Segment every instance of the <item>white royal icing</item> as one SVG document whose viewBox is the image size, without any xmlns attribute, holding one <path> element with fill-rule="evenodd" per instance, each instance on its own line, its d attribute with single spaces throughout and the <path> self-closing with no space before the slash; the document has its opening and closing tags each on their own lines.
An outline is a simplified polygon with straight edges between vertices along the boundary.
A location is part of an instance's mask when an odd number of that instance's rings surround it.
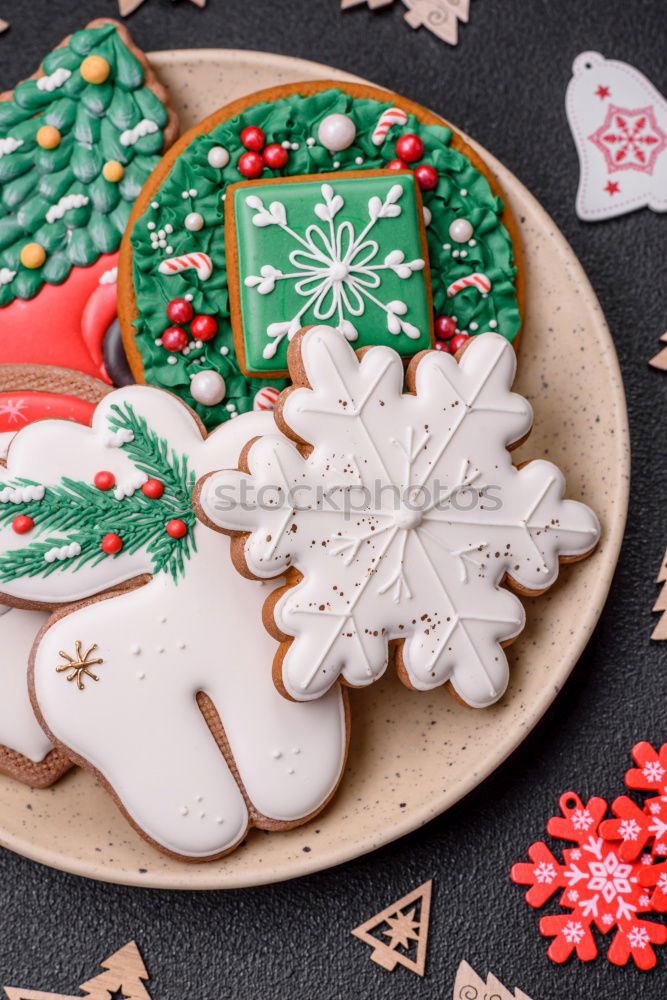
<svg viewBox="0 0 667 1000">
<path fill-rule="evenodd" d="M 40 78 L 36 82 L 37 88 L 42 91 L 51 92 L 61 87 L 71 76 L 71 71 L 64 67 L 60 67 L 51 73 Z"/>
<path fill-rule="evenodd" d="M 117 283 L 118 273 L 118 267 L 115 266 L 103 272 L 99 279 L 99 285 L 115 284 Z"/>
<path fill-rule="evenodd" d="M 15 277 L 17 272 L 5 267 L 1 267 L 0 270 L 0 286 L 10 283 Z"/>
<path fill-rule="evenodd" d="M 120 138 L 121 145 L 125 147 L 132 146 L 140 139 L 147 135 L 156 133 L 158 130 L 158 126 L 154 121 L 144 118 L 135 126 L 122 132 Z"/>
<path fill-rule="evenodd" d="M 0 138 L 0 159 L 5 155 L 13 153 L 23 145 L 23 141 L 10 136 L 6 138 Z"/>
<path fill-rule="evenodd" d="M 66 213 L 71 210 L 83 207 L 89 203 L 89 198 L 82 194 L 69 194 L 60 198 L 57 203 L 49 208 L 46 214 L 46 221 L 50 224 L 63 218 Z"/>
<path fill-rule="evenodd" d="M 35 718 L 29 695 L 27 672 L 30 652 L 37 633 L 49 616 L 43 612 L 19 610 L 0 605 L 0 647 L 2 654 L 0 661 L 0 744 L 18 752 L 35 763 L 42 762 L 52 748 L 51 744 Z"/>
<path fill-rule="evenodd" d="M 160 573 L 143 586 L 79 608 L 54 623 L 44 635 L 35 657 L 34 692 L 50 732 L 103 775 L 137 826 L 160 845 L 184 857 L 206 857 L 233 848 L 244 836 L 249 820 L 248 807 L 194 700 L 198 690 L 208 694 L 218 711 L 248 800 L 259 815 L 280 821 L 295 823 L 320 808 L 338 783 L 345 755 L 346 725 L 342 696 L 337 687 L 316 703 L 303 706 L 280 697 L 272 682 L 271 665 L 275 645 L 261 626 L 261 611 L 267 588 L 239 578 L 231 565 L 228 539 L 198 522 L 195 531 L 196 548 L 177 583 L 169 573 Z M 18 432 L 10 451 L 8 469 L 0 469 L 0 483 L 21 476 L 54 485 L 64 477 L 92 482 L 97 470 L 109 470 L 121 484 L 136 471 L 124 448 L 106 448 L 102 441 L 112 406 L 130 404 L 179 454 L 186 454 L 197 477 L 235 463 L 246 438 L 268 432 L 274 424 L 269 413 L 248 413 L 224 424 L 203 442 L 195 419 L 179 401 L 158 389 L 134 385 L 109 394 L 97 407 L 92 429 L 67 421 L 39 421 Z M 152 556 L 143 548 L 72 571 L 65 565 L 50 574 L 1 584 L 3 591 L 51 605 L 80 600 L 152 572 Z M 78 639 L 85 649 L 95 642 L 99 682 L 86 681 L 83 692 L 54 668 L 63 661 L 59 651 L 73 652 Z M 0 552 L 26 544 L 9 527 L 0 530 Z"/>
<path fill-rule="evenodd" d="M 515 637 L 524 626 L 522 602 L 500 585 L 506 574 L 525 590 L 543 590 L 557 579 L 560 556 L 586 554 L 596 543 L 600 529 L 594 513 L 581 503 L 562 500 L 565 484 L 561 472 L 549 462 L 536 460 L 519 469 L 513 466 L 507 446 L 525 436 L 532 424 L 529 402 L 510 391 L 517 364 L 512 346 L 498 334 L 477 335 L 458 364 L 452 356 L 433 351 L 419 362 L 415 394 L 403 394 L 403 368 L 399 354 L 384 346 L 367 349 L 361 363 L 350 345 L 332 328 L 314 326 L 302 337 L 301 358 L 310 388 L 293 389 L 285 401 L 281 415 L 292 431 L 314 448 L 306 458 L 281 434 L 258 439 L 247 452 L 248 472 L 220 472 L 204 482 L 200 500 L 207 518 L 227 530 L 248 533 L 244 549 L 248 569 L 259 578 L 271 578 L 294 566 L 303 578 L 277 601 L 274 614 L 279 631 L 293 637 L 283 661 L 283 684 L 292 698 L 317 699 L 341 674 L 350 685 L 368 685 L 386 670 L 389 640 L 402 639 L 401 660 L 413 687 L 426 691 L 450 680 L 463 700 L 480 708 L 501 697 L 508 680 L 507 662 L 500 643 Z"/>
<path fill-rule="evenodd" d="M 43 485 L 33 485 L 14 487 L 5 487 L 0 490 L 0 503 L 8 503 L 19 504 L 28 501 L 40 501 L 44 496 L 45 489 Z"/>
<path fill-rule="evenodd" d="M 134 433 L 128 428 L 122 427 L 115 431 L 107 430 L 102 433 L 102 442 L 107 447 L 120 447 L 134 440 Z"/>
</svg>

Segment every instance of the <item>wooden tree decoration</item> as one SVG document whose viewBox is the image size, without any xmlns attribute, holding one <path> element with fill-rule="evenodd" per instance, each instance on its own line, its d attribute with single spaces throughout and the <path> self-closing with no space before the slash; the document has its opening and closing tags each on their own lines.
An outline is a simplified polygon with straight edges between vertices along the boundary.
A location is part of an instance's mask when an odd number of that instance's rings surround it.
<svg viewBox="0 0 667 1000">
<path fill-rule="evenodd" d="M 456 45 L 458 41 L 458 28 L 459 22 L 467 23 L 469 18 L 470 0 L 401 0 L 408 10 L 404 17 L 407 23 L 414 29 L 423 26 L 444 41 L 451 45 Z M 367 2 L 370 9 L 376 9 L 389 5 L 394 0 L 341 0 L 342 10 Z"/>
<path fill-rule="evenodd" d="M 656 582 L 663 585 L 659 595 L 652 609 L 654 613 L 660 613 L 661 616 L 656 625 L 652 634 L 651 638 L 655 640 L 667 640 L 667 634 L 667 598 L 667 551 L 663 558 Z M 665 351 L 667 354 L 667 347 Z"/>
<path fill-rule="evenodd" d="M 124 17 L 134 12 L 145 0 L 118 0 L 119 14 Z M 190 0 L 190 2 L 201 8 L 205 7 L 206 3 L 206 0 Z"/>
<path fill-rule="evenodd" d="M 531 1000 L 528 996 L 518 989 L 513 993 L 506 989 L 495 976 L 489 974 L 485 983 L 475 972 L 466 961 L 462 961 L 458 969 L 454 987 L 453 1000 Z"/>
<path fill-rule="evenodd" d="M 112 1000 L 112 997 L 121 997 L 125 1000 L 152 1000 L 144 984 L 149 977 L 138 948 L 135 942 L 131 942 L 100 963 L 104 972 L 82 984 L 79 988 L 88 1000 Z M 31 990 L 4 986 L 8 1000 L 82 1000 L 82 997 Z"/>
<path fill-rule="evenodd" d="M 8 30 L 9 26 L 10 26 L 8 22 L 4 20 L 0 19 L 0 34 Z"/>
<path fill-rule="evenodd" d="M 398 963 L 420 976 L 424 976 L 429 925 L 432 880 L 429 880 L 353 930 L 352 934 L 372 947 L 371 959 L 388 971 L 394 971 Z"/>
<path fill-rule="evenodd" d="M 650 365 L 662 371 L 667 371 L 667 346 L 661 349 L 649 362 Z M 667 344 L 667 330 L 660 338 L 661 342 Z"/>
</svg>

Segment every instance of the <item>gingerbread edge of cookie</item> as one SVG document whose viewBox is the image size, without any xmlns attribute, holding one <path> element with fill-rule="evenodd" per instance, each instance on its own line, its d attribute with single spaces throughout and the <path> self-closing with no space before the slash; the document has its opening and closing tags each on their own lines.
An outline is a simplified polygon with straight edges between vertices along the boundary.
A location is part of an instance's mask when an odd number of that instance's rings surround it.
<svg viewBox="0 0 667 1000">
<path fill-rule="evenodd" d="M 0 773 L 33 789 L 45 789 L 51 787 L 66 773 L 74 767 L 74 763 L 64 752 L 60 747 L 54 747 L 42 761 L 34 761 L 19 752 L 0 743 Z"/>
<path fill-rule="evenodd" d="M 132 237 L 134 226 L 147 209 L 178 158 L 198 136 L 207 134 L 217 126 L 256 104 L 273 101 L 299 94 L 306 97 L 331 89 L 338 89 L 356 98 L 398 103 L 407 113 L 414 115 L 421 124 L 444 126 L 451 131 L 450 147 L 463 154 L 486 179 L 494 195 L 503 201 L 503 211 L 498 218 L 508 232 L 512 243 L 515 270 L 514 284 L 521 323 L 512 344 L 518 352 L 525 308 L 525 271 L 520 230 L 502 187 L 488 165 L 450 123 L 429 109 L 392 91 L 374 85 L 325 79 L 276 86 L 260 90 L 228 103 L 203 119 L 189 129 L 172 145 L 146 181 L 132 209 L 121 244 L 118 271 L 118 312 L 123 343 L 132 372 L 138 383 L 145 383 L 143 358 L 135 340 L 134 323 L 139 314 L 134 287 Z"/>
</svg>

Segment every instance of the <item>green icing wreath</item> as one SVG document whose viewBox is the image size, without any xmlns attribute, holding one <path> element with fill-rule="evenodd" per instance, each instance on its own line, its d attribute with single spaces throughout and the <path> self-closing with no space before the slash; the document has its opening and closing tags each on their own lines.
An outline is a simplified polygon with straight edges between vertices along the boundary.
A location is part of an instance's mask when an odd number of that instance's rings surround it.
<svg viewBox="0 0 667 1000">
<path fill-rule="evenodd" d="M 372 99 L 356 98 L 335 88 L 306 97 L 297 94 L 253 106 L 195 138 L 175 162 L 149 206 L 132 229 L 133 277 L 138 316 L 135 322 L 136 344 L 142 359 L 146 383 L 172 389 L 196 411 L 209 429 L 232 416 L 252 409 L 256 392 L 263 386 L 285 387 L 286 381 L 244 376 L 236 358 L 231 325 L 224 235 L 225 191 L 229 185 L 245 180 L 236 166 L 245 149 L 239 135 L 247 125 L 259 126 L 266 134 L 266 144 L 289 144 L 288 161 L 281 170 L 265 168 L 257 183 L 281 176 L 384 169 L 395 156 L 395 143 L 400 134 L 415 133 L 423 140 L 424 152 L 420 162 L 434 165 L 440 177 L 436 188 L 423 194 L 435 316 L 455 316 L 458 330 L 471 334 L 493 328 L 512 342 L 521 326 L 514 281 L 515 270 L 511 237 L 500 221 L 503 206 L 484 177 L 462 153 L 449 147 L 452 132 L 444 126 L 422 125 L 410 114 L 405 125 L 392 127 L 381 146 L 370 139 L 380 116 L 392 105 Z M 202 343 L 191 339 L 184 352 L 169 353 L 159 341 L 170 322 L 165 311 L 170 300 L 189 297 L 195 314 L 214 316 L 218 328 L 215 337 Z M 349 149 L 330 153 L 316 139 L 320 120 L 333 113 L 346 114 L 356 123 L 356 137 Z M 206 406 L 194 400 L 190 391 L 190 379 L 201 370 L 216 370 L 225 381 L 225 398 L 218 405 Z M 193 269 L 167 275 L 157 270 L 164 259 L 202 251 L 212 259 L 212 275 L 203 281 Z M 492 283 L 487 295 L 472 287 L 448 296 L 450 284 L 474 272 L 482 272 Z M 474 238 L 464 244 L 453 243 L 449 235 L 450 224 L 461 217 L 471 222 Z M 230 156 L 223 168 L 209 165 L 208 155 L 213 147 L 223 147 Z M 204 226 L 195 232 L 185 228 L 185 217 L 196 212 L 203 216 Z"/>
</svg>

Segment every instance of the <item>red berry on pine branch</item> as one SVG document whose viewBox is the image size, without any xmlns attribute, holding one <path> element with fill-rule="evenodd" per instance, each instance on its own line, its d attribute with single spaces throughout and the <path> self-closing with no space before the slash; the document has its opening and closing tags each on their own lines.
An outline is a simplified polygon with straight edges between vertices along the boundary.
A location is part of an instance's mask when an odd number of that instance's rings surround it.
<svg viewBox="0 0 667 1000">
<path fill-rule="evenodd" d="M 101 491 L 106 491 L 110 490 L 115 486 L 116 482 L 114 474 L 109 471 L 103 470 L 96 473 L 94 480 L 94 484 L 97 489 Z"/>
<path fill-rule="evenodd" d="M 114 533 L 109 533 L 104 536 L 101 543 L 101 547 L 104 552 L 109 555 L 117 554 L 123 548 L 123 542 L 120 536 Z"/>
<path fill-rule="evenodd" d="M 161 342 L 163 347 L 170 352 L 181 352 L 188 342 L 188 337 L 186 332 L 178 327 L 174 326 L 166 329 L 162 335 Z"/>
<path fill-rule="evenodd" d="M 176 540 L 184 537 L 187 532 L 187 525 L 180 519 L 173 519 L 168 522 L 166 526 L 166 533 Z"/>
<path fill-rule="evenodd" d="M 449 340 L 456 332 L 456 321 L 450 316 L 442 315 L 435 318 L 435 336 L 440 340 Z"/>
<path fill-rule="evenodd" d="M 20 534 L 25 534 L 31 531 L 34 526 L 34 521 L 31 517 L 24 515 L 19 515 L 12 520 L 12 527 L 15 533 Z"/>
<path fill-rule="evenodd" d="M 151 478 L 144 483 L 141 488 L 142 493 L 149 499 L 160 499 L 164 493 L 164 486 L 162 482 L 156 479 Z"/>
<path fill-rule="evenodd" d="M 183 298 L 175 298 L 168 303 L 166 311 L 168 318 L 173 324 L 185 324 L 193 317 L 193 308 L 191 303 L 187 300 Z"/>
<path fill-rule="evenodd" d="M 397 156 L 403 160 L 409 163 L 415 162 L 421 158 L 424 152 L 424 144 L 420 137 L 415 134 L 404 134 L 396 141 L 395 148 Z"/>
<path fill-rule="evenodd" d="M 246 152 L 240 156 L 237 166 L 241 175 L 248 179 L 254 179 L 260 176 L 264 168 L 264 161 L 261 155 L 256 152 Z"/>
<path fill-rule="evenodd" d="M 288 151 L 279 144 L 275 143 L 266 147 L 263 152 L 263 159 L 266 166 L 272 169 L 279 169 L 285 166 L 288 160 Z"/>
<path fill-rule="evenodd" d="M 207 341 L 214 337 L 217 332 L 218 327 L 217 322 L 212 316 L 206 315 L 198 315 L 193 320 L 190 327 L 191 334 L 196 340 Z"/>
<path fill-rule="evenodd" d="M 246 149 L 257 152 L 261 151 L 264 147 L 266 139 L 264 131 L 260 128 L 256 126 L 248 126 L 241 131 L 240 138 L 243 145 Z"/>
</svg>

